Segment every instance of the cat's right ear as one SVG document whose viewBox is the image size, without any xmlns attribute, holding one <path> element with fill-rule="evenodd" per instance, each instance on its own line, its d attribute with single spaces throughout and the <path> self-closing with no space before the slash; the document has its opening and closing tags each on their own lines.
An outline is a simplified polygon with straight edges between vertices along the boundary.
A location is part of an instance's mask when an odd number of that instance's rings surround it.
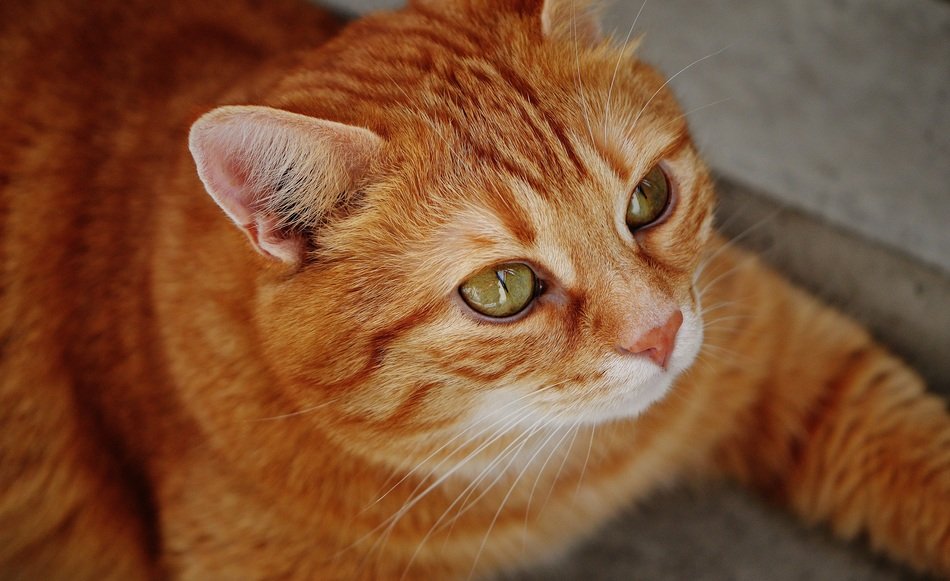
<svg viewBox="0 0 950 581">
<path fill-rule="evenodd" d="M 383 140 L 370 130 L 261 106 L 226 106 L 211 111 L 197 120 L 190 130 L 189 147 L 196 163 L 198 174 L 208 193 L 224 211 L 247 235 L 257 250 L 263 254 L 286 263 L 299 263 L 304 257 L 308 232 L 322 221 L 337 206 L 347 202 L 382 147 Z"/>
<path fill-rule="evenodd" d="M 591 46 L 603 40 L 604 36 L 600 24 L 600 15 L 605 3 L 592 0 L 543 0 L 541 11 L 541 24 L 544 35 L 549 38 L 578 43 L 582 45 Z"/>
<path fill-rule="evenodd" d="M 600 17 L 606 3 L 601 0 L 409 0 L 409 5 L 437 12 L 484 11 L 504 9 L 529 10 L 540 15 L 540 23 L 542 32 L 546 38 L 575 43 L 585 46 L 592 46 L 604 40 L 604 36 L 600 23 Z"/>
</svg>

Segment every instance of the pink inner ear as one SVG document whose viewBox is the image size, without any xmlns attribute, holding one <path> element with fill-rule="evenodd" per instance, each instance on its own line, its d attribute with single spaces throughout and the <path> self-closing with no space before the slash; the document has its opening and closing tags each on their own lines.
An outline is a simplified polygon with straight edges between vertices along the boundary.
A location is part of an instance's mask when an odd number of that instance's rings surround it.
<svg viewBox="0 0 950 581">
<path fill-rule="evenodd" d="M 267 195 L 253 179 L 255 163 L 265 163 L 270 158 L 254 148 L 272 148 L 280 133 L 280 126 L 270 126 L 257 115 L 233 115 L 228 109 L 211 112 L 196 123 L 192 130 L 191 148 L 198 167 L 198 172 L 208 192 L 215 201 L 236 224 L 243 229 L 257 250 L 263 254 L 287 262 L 295 262 L 302 257 L 305 241 L 298 235 L 290 235 L 279 227 L 279 220 L 260 208 L 263 196 Z M 257 173 L 266 174 L 269 168 L 256 168 Z M 255 137 L 260 143 L 254 143 Z"/>
<path fill-rule="evenodd" d="M 254 245 L 261 253 L 286 262 L 295 262 L 303 252 L 304 240 L 299 236 L 288 236 L 279 227 L 277 218 L 256 208 L 258 197 L 251 193 L 247 170 L 243 169 L 242 164 L 232 161 L 224 161 L 221 167 L 229 167 L 229 171 L 220 171 L 216 177 L 210 179 L 220 184 L 217 190 L 221 195 L 212 196 L 218 204 L 245 232 Z"/>
<path fill-rule="evenodd" d="M 303 253 L 304 241 L 300 236 L 289 236 L 279 228 L 279 221 L 276 217 L 261 211 L 259 207 L 261 192 L 254 191 L 247 166 L 234 152 L 213 145 L 209 150 L 208 165 L 208 188 L 213 198 L 235 223 L 243 229 L 253 244 L 261 253 L 285 262 L 296 262 Z"/>
<path fill-rule="evenodd" d="M 221 127 L 211 129 L 203 138 L 195 155 L 199 168 L 199 172 L 209 193 L 215 201 L 228 215 L 234 222 L 243 227 L 254 220 L 253 215 L 257 195 L 249 190 L 249 171 L 239 157 L 239 152 L 227 147 L 228 135 L 220 135 L 228 133 L 227 128 Z"/>
<path fill-rule="evenodd" d="M 340 192 L 349 187 L 364 173 L 381 147 L 382 140 L 370 130 L 265 107 L 251 106 L 227 106 L 210 111 L 192 126 L 189 145 L 197 165 L 198 174 L 212 198 L 246 234 L 260 253 L 290 262 L 301 260 L 305 245 L 300 230 L 318 222 L 339 200 Z M 281 178 L 292 171 L 293 187 L 282 192 Z M 297 221 L 298 229 L 288 228 L 284 221 L 292 215 Z M 286 216 L 277 214 L 289 208 Z"/>
<path fill-rule="evenodd" d="M 242 226 L 255 246 L 264 253 L 284 262 L 296 262 L 303 253 L 305 248 L 305 240 L 300 236 L 287 236 L 282 234 L 275 217 L 263 215 L 257 215 L 257 219 Z"/>
</svg>

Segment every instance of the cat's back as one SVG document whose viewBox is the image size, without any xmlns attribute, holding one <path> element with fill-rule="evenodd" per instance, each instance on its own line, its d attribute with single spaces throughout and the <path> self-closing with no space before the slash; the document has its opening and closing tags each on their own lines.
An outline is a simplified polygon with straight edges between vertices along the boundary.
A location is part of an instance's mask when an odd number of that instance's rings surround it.
<svg viewBox="0 0 950 581">
<path fill-rule="evenodd" d="M 250 71 L 264 67 L 273 57 L 324 43 L 338 28 L 337 18 L 301 0 L 254 1 L 250 0 L 168 1 L 130 0 L 95 2 L 79 0 L 30 0 L 0 3 L 0 136 L 0 186 L 5 247 L 24 241 L 11 239 L 12 223 L 23 224 L 23 217 L 35 227 L 47 210 L 63 215 L 72 200 L 81 203 L 87 213 L 122 198 L 142 197 L 169 159 L 185 151 L 189 123 Z M 54 224 L 44 224 L 43 230 L 51 235 Z M 81 226 L 88 224 L 90 216 L 84 214 Z"/>
<path fill-rule="evenodd" d="M 82 0 L 0 1 L 0 322 L 0 514 L 0 577 L 47 578 L 52 571 L 73 570 L 76 578 L 137 578 L 155 554 L 155 531 L 150 519 L 148 472 L 141 459 L 144 443 L 160 436 L 141 420 L 170 411 L 157 409 L 164 374 L 150 295 L 154 232 L 160 197 L 187 194 L 174 191 L 173 168 L 187 158 L 187 128 L 193 120 L 247 73 L 261 68 L 273 56 L 319 45 L 338 29 L 334 17 L 304 2 L 233 0 L 153 2 L 149 0 L 90 2 Z"/>
<path fill-rule="evenodd" d="M 42 360 L 50 367 L 58 358 L 91 360 L 69 362 L 72 367 L 98 379 L 108 375 L 106 369 L 86 367 L 108 360 L 113 363 L 123 353 L 104 355 L 110 341 L 130 351 L 140 350 L 143 337 L 116 337 L 118 320 L 136 329 L 149 326 L 148 285 L 153 230 L 161 199 L 177 196 L 173 177 L 178 165 L 188 160 L 187 133 L 190 122 L 255 71 L 266 71 L 273 59 L 324 43 L 339 28 L 335 17 L 303 1 L 210 0 L 205 2 L 132 0 L 89 2 L 82 0 L 37 0 L 0 3 L 0 198 L 0 361 L 8 378 Z M 28 343 L 33 343 L 24 362 L 9 361 Z"/>
<path fill-rule="evenodd" d="M 5 361 L 16 345 L 17 329 L 29 328 L 34 336 L 55 328 L 57 341 L 70 344 L 89 332 L 82 326 L 106 307 L 117 316 L 125 304 L 145 297 L 152 228 L 161 196 L 176 196 L 171 183 L 176 164 L 187 157 L 187 128 L 197 115 L 222 98 L 250 72 L 265 69 L 272 58 L 324 43 L 339 27 L 334 16 L 302 1 L 209 0 L 204 2 L 131 0 L 96 2 L 79 0 L 39 0 L 0 3 L 0 194 L 0 333 L 6 347 L 0 354 Z"/>
<path fill-rule="evenodd" d="M 7 173 L 15 169 L 27 171 L 30 153 L 42 148 L 72 148 L 72 152 L 104 161 L 110 156 L 133 150 L 140 144 L 129 141 L 112 142 L 113 135 L 137 124 L 170 133 L 203 111 L 203 107 L 244 74 L 276 55 L 321 44 L 339 29 L 336 17 L 301 0 L 258 2 L 252 0 L 166 1 L 133 0 L 92 2 L 77 0 L 30 0 L 0 3 L 0 122 L 4 130 L 4 155 L 0 162 Z"/>
</svg>

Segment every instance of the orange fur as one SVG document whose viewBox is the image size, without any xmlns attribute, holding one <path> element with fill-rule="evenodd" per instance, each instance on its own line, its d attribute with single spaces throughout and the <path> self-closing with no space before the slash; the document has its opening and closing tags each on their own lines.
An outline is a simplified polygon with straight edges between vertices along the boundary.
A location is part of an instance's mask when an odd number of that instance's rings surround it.
<svg viewBox="0 0 950 581">
<path fill-rule="evenodd" d="M 401 12 L 369 16 L 341 30 L 321 10 L 291 2 L 130 2 L 17 2 L 0 5 L 0 171 L 3 266 L 0 323 L 0 576 L 7 578 L 461 578 L 515 568 L 556 554 L 659 484 L 687 476 L 730 475 L 848 538 L 865 533 L 873 546 L 920 569 L 950 574 L 950 420 L 943 403 L 854 324 L 827 309 L 712 234 L 712 183 L 690 140 L 680 110 L 657 73 L 601 38 L 585 4 L 535 0 L 420 1 Z M 492 324 L 465 312 L 455 289 L 478 268 L 513 259 L 531 263 L 549 285 L 525 317 Z M 675 183 L 676 199 L 667 219 L 633 236 L 622 227 L 630 190 L 659 161 Z M 686 317 L 667 373 L 615 352 L 619 335 L 659 326 L 674 308 Z M 263 135 L 296 153 L 286 165 L 254 148 Z M 192 147 L 207 195 L 188 149 L 188 127 L 203 114 L 225 104 L 257 107 L 220 110 L 194 124 Z M 667 388 L 692 361 L 705 325 L 707 352 Z M 644 378 L 625 387 L 615 379 L 619 369 Z"/>
</svg>

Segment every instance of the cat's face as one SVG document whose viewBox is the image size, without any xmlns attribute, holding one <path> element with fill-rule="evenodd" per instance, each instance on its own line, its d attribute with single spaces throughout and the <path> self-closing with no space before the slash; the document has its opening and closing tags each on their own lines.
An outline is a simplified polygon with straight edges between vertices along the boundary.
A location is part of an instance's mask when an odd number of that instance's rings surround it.
<svg viewBox="0 0 950 581">
<path fill-rule="evenodd" d="M 333 73 L 299 72 L 289 77 L 269 104 L 308 115 L 329 116 L 371 129 L 382 141 L 359 189 L 344 211 L 323 220 L 310 241 L 311 251 L 300 271 L 269 286 L 260 294 L 266 353 L 300 410 L 323 405 L 315 416 L 343 433 L 359 425 L 358 439 L 385 436 L 385 443 L 489 425 L 530 429 L 543 425 L 575 425 L 636 416 L 667 393 L 676 377 L 693 363 L 702 342 L 702 323 L 693 278 L 711 229 L 712 184 L 688 137 L 683 117 L 658 74 L 607 42 L 577 37 L 577 27 L 539 22 L 540 8 L 476 18 L 452 13 L 406 13 L 357 24 L 338 42 Z M 338 94 L 351 84 L 362 88 L 364 100 Z M 323 94 L 320 105 L 307 99 Z"/>
</svg>

